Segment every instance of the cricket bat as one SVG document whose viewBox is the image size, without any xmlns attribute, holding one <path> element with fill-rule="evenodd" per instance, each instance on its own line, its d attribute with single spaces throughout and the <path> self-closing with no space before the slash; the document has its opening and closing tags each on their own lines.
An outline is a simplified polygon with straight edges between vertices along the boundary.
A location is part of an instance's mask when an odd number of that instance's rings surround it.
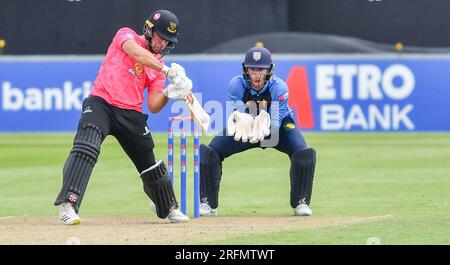
<svg viewBox="0 0 450 265">
<path fill-rule="evenodd" d="M 205 132 L 208 130 L 210 123 L 210 118 L 209 114 L 205 111 L 198 100 L 192 92 L 190 92 L 185 96 L 184 100 L 187 106 L 190 111 L 195 123 L 200 127 L 201 127 L 203 132 Z"/>
</svg>

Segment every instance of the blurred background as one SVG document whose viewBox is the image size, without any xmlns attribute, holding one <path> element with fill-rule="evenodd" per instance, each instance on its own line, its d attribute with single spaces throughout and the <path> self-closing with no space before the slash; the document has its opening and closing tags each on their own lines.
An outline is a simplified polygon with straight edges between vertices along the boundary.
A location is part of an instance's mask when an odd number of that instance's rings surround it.
<svg viewBox="0 0 450 265">
<path fill-rule="evenodd" d="M 73 131 L 77 123 L 83 98 L 87 96 L 109 45 L 116 31 L 122 27 L 130 27 L 141 35 L 145 19 L 157 9 L 172 10 L 181 20 L 179 42 L 174 50 L 165 59 L 167 64 L 177 62 L 183 65 L 194 82 L 194 90 L 210 112 L 215 114 L 219 124 L 226 118 L 227 84 L 231 78 L 242 73 L 241 64 L 246 51 L 256 45 L 263 45 L 273 53 L 276 74 L 288 83 L 290 94 L 289 104 L 295 111 L 300 129 L 323 131 L 450 131 L 450 113 L 447 70 L 450 65 L 449 0 L 423 0 L 271 0 L 219 1 L 197 0 L 189 1 L 113 0 L 43 0 L 38 2 L 30 0 L 2 0 L 0 6 L 0 46 L 3 54 L 0 58 L 0 120 L 0 131 L 8 132 L 23 131 Z M 156 131 L 165 131 L 166 117 L 170 115 L 188 115 L 182 104 L 172 102 L 158 115 L 149 115 L 150 127 Z M 221 110 L 207 104 L 213 101 L 220 102 Z M 211 129 L 214 133 L 222 128 L 213 123 Z"/>
<path fill-rule="evenodd" d="M 167 0 L 163 1 L 141 0 L 42 0 L 37 2 L 32 0 L 2 0 L 0 4 L 0 39 L 7 40 L 4 54 L 104 54 L 114 34 L 120 27 L 127 26 L 141 32 L 144 20 L 157 9 L 167 9 L 176 13 L 181 22 L 181 30 L 180 43 L 173 53 L 178 54 L 211 52 L 215 53 L 232 52 L 242 53 L 256 40 L 265 42 L 273 52 L 368 52 L 393 51 L 396 42 L 402 42 L 407 49 L 414 47 L 422 47 L 421 52 L 427 52 L 429 48 L 450 47 L 449 21 L 450 2 L 445 0 L 342 0 L 338 1 L 322 0 L 248 0 L 242 1 L 230 0 L 220 1 L 198 0 L 187 1 Z"/>
</svg>

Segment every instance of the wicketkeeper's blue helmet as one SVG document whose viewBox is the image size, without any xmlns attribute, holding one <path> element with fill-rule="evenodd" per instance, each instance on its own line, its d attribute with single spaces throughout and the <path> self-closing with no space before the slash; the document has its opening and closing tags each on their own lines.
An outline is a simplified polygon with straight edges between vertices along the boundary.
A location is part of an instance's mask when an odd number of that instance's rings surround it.
<svg viewBox="0 0 450 265">
<path fill-rule="evenodd" d="M 247 72 L 246 68 L 268 68 L 268 73 L 266 76 L 264 85 L 272 78 L 274 65 L 273 63 L 271 54 L 269 50 L 263 47 L 258 46 L 252 48 L 247 51 L 244 61 L 242 64 L 243 68 L 243 76 L 248 85 L 251 86 L 251 82 L 250 77 Z"/>
</svg>

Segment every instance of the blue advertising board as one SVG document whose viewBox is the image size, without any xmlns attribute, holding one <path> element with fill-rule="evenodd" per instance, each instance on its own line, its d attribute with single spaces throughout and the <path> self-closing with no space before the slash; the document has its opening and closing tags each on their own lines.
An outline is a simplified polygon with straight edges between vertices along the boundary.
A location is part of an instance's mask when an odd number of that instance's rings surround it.
<svg viewBox="0 0 450 265">
<path fill-rule="evenodd" d="M 319 56 L 305 55 L 274 55 L 275 65 L 275 74 L 285 80 L 289 87 L 289 104 L 294 110 L 299 128 L 304 130 L 323 131 L 450 131 L 450 57 L 431 55 L 326 55 Z M 0 56 L 0 132 L 22 132 L 75 131 L 81 112 L 82 101 L 89 93 L 103 59 L 101 56 L 31 57 Z M 213 131 L 220 129 L 228 112 L 226 88 L 231 77 L 242 74 L 241 56 L 188 55 L 190 56 L 167 56 L 166 63 L 176 62 L 184 66 L 194 85 L 194 91 L 214 120 L 212 127 Z M 149 114 L 148 124 L 151 131 L 167 131 L 167 117 L 175 115 L 188 115 L 183 103 L 171 101 L 162 111 L 156 114 Z M 147 106 L 144 100 L 144 112 L 148 113 Z"/>
</svg>

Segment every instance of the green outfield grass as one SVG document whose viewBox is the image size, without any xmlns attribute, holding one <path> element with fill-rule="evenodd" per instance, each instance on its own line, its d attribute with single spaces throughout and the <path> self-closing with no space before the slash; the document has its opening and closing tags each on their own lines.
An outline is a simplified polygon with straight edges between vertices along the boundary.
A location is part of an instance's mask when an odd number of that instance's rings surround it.
<svg viewBox="0 0 450 265">
<path fill-rule="evenodd" d="M 315 216 L 389 216 L 379 221 L 340 226 L 302 229 L 286 232 L 260 233 L 218 241 L 211 240 L 203 243 L 227 244 L 365 244 L 369 237 L 376 237 L 384 244 L 450 244 L 450 134 L 414 133 L 354 134 L 304 133 L 309 145 L 317 149 L 318 153 L 315 182 L 311 207 Z M 13 216 L 57 216 L 58 209 L 52 205 L 62 182 L 61 171 L 72 144 L 73 134 L 0 134 L 0 217 Z M 287 156 L 274 150 L 256 149 L 230 157 L 224 162 L 219 211 L 221 216 L 282 216 L 293 215 L 289 203 L 289 160 Z M 142 190 L 141 181 L 133 165 L 114 138 L 110 136 L 102 146 L 100 158 L 93 172 L 82 207 L 82 216 L 101 216 L 154 215 L 149 213 L 148 200 Z M 156 146 L 155 153 L 158 158 L 167 159 L 167 134 L 153 134 Z M 192 165 L 192 149 L 189 149 L 189 165 Z M 201 142 L 209 142 L 210 138 L 203 137 Z M 192 196 L 191 189 L 187 195 Z M 190 176 L 188 184 L 192 184 Z"/>
</svg>

